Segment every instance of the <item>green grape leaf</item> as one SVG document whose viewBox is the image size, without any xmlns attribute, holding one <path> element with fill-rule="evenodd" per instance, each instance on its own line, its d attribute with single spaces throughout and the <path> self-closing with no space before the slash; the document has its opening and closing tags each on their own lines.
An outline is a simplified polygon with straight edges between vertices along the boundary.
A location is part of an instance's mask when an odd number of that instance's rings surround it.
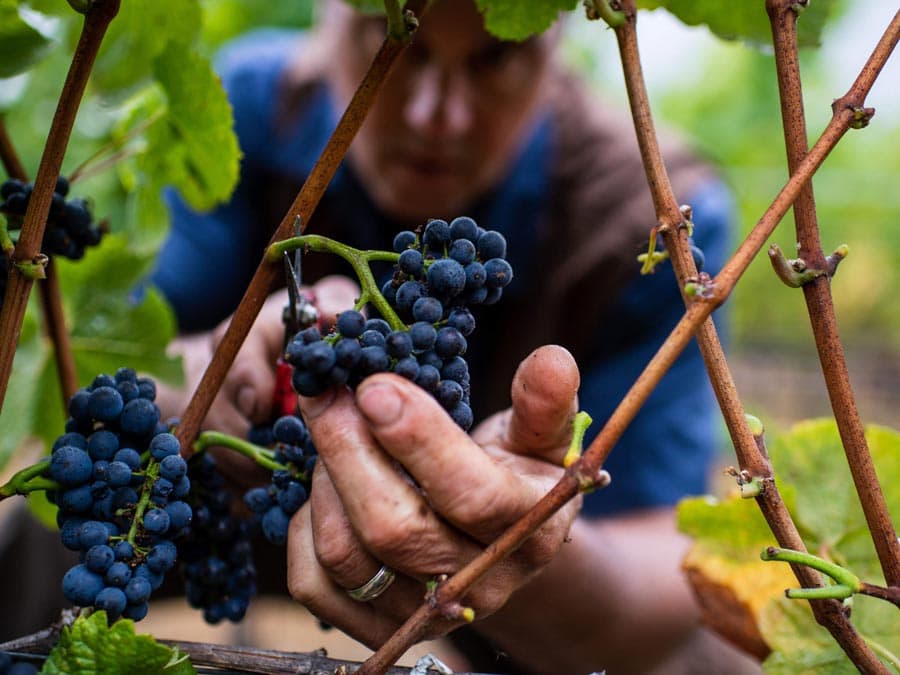
<svg viewBox="0 0 900 675">
<path fill-rule="evenodd" d="M 124 230 L 134 246 L 141 250 L 156 250 L 167 232 L 169 224 L 169 215 L 162 198 L 163 189 L 169 183 L 165 164 L 156 154 L 157 147 L 144 138 L 137 141 L 131 140 L 141 135 L 141 129 L 145 130 L 164 119 L 167 113 L 167 106 L 162 89 L 154 82 L 134 94 L 123 106 L 123 113 L 110 134 L 110 142 L 118 151 L 130 145 L 138 150 L 117 165 L 116 169 L 120 183 L 127 194 Z"/>
<path fill-rule="evenodd" d="M 770 675 L 852 675 L 859 672 L 826 629 L 817 624 L 808 603 L 780 598 L 768 605 L 762 616 L 761 629 L 773 651 L 763 664 L 764 671 Z M 900 615 L 895 606 L 880 600 L 864 596 L 856 596 L 853 600 L 852 619 L 854 626 L 882 660 L 896 669 L 900 666 Z"/>
<path fill-rule="evenodd" d="M 786 563 L 753 561 L 765 546 L 775 543 L 751 500 L 716 501 L 688 500 L 679 505 L 679 527 L 696 539 L 684 566 L 690 571 L 699 570 L 734 597 L 755 622 L 759 638 L 775 652 L 765 664 L 768 673 L 833 673 L 856 672 L 829 634 L 816 625 L 805 601 L 787 601 L 781 591 L 798 585 Z M 874 547 L 853 487 L 835 421 L 828 419 L 800 422 L 768 445 L 779 490 L 810 552 L 840 564 L 867 582 L 883 583 Z M 900 432 L 872 425 L 866 429 L 866 438 L 892 519 L 900 517 Z M 851 620 L 858 631 L 887 653 L 900 653 L 900 616 L 893 605 L 855 595 Z M 764 571 L 760 565 L 781 567 L 781 571 Z"/>
<path fill-rule="evenodd" d="M 135 83 L 151 78 L 155 59 L 165 51 L 171 41 L 190 46 L 197 39 L 202 23 L 202 12 L 198 0 L 170 0 L 163 3 L 152 0 L 130 0 L 122 3 L 118 13 L 105 36 L 92 73 L 92 84 L 102 91 L 112 91 L 132 87 Z"/>
<path fill-rule="evenodd" d="M 98 610 L 89 616 L 81 615 L 72 625 L 63 629 L 59 642 L 50 653 L 42 669 L 42 673 L 74 675 L 101 673 L 112 675 L 148 675 L 162 673 L 168 675 L 190 675 L 196 673 L 187 656 L 174 649 L 158 643 L 150 635 L 136 635 L 133 621 L 122 619 L 108 627 L 106 613 Z"/>
<path fill-rule="evenodd" d="M 802 421 L 770 445 L 770 452 L 777 476 L 797 487 L 797 502 L 791 513 L 804 536 L 811 552 L 832 557 L 858 575 L 869 580 L 879 573 L 866 522 L 850 477 L 836 425 L 831 419 Z M 883 427 L 872 426 L 866 429 L 866 438 L 888 507 L 895 519 L 900 517 L 900 433 Z"/>
<path fill-rule="evenodd" d="M 788 565 L 773 565 L 760 559 L 759 552 L 774 543 L 774 539 L 756 504 L 736 494 L 720 501 L 709 497 L 700 497 L 683 500 L 677 508 L 677 522 L 680 530 L 692 537 L 694 541 L 682 565 L 698 596 L 708 623 L 751 651 L 756 651 L 751 645 L 760 645 L 762 638 L 756 626 L 761 612 L 773 598 L 796 582 Z M 792 494 L 783 495 L 788 503 L 792 500 Z"/>
<path fill-rule="evenodd" d="M 732 2 L 724 3 L 719 0 L 638 0 L 638 7 L 645 9 L 665 8 L 687 25 L 706 25 L 717 36 L 726 40 L 740 39 L 753 46 L 771 46 L 772 41 L 770 25 L 764 2 Z M 801 12 L 798 18 L 798 44 L 802 47 L 816 47 L 820 45 L 822 31 L 835 0 L 812 0 L 806 9 Z"/>
<path fill-rule="evenodd" d="M 736 495 L 731 498 L 720 500 L 709 497 L 688 498 L 679 503 L 677 510 L 677 523 L 680 530 L 694 539 L 699 545 L 736 562 L 759 562 L 761 566 L 769 565 L 760 560 L 759 553 L 765 547 L 773 544 L 773 536 L 754 501 L 749 499 L 743 499 Z M 782 495 L 787 501 L 793 498 Z"/>
<path fill-rule="evenodd" d="M 139 284 L 149 271 L 152 261 L 150 256 L 136 253 L 130 249 L 126 240 L 120 236 L 108 235 L 98 248 L 78 262 L 60 261 L 60 284 L 73 290 L 67 297 L 67 315 L 73 350 L 80 380 L 88 383 L 96 375 L 103 372 L 111 373 L 123 365 L 153 374 L 167 381 L 178 382 L 181 376 L 180 361 L 166 355 L 165 349 L 177 331 L 172 311 L 158 293 L 152 289 L 138 290 Z"/>
<path fill-rule="evenodd" d="M 171 43 L 154 63 L 154 72 L 167 100 L 167 114 L 147 131 L 148 144 L 144 166 L 156 176 L 166 176 L 168 182 L 175 185 L 193 208 L 204 211 L 229 197 L 237 182 L 241 154 L 233 128 L 232 110 L 221 84 L 208 59 L 181 44 Z"/>
<path fill-rule="evenodd" d="M 44 55 L 52 43 L 22 18 L 19 12 L 19 2 L 15 0 L 0 0 L 0 78 L 7 78 L 24 72 Z"/>
<path fill-rule="evenodd" d="M 476 0 L 477 7 L 484 14 L 485 28 L 492 34 L 500 39 L 520 41 L 547 30 L 559 16 L 560 12 L 571 11 L 578 4 L 574 0 L 532 0 L 528 2 L 520 2 L 516 0 Z"/>
</svg>

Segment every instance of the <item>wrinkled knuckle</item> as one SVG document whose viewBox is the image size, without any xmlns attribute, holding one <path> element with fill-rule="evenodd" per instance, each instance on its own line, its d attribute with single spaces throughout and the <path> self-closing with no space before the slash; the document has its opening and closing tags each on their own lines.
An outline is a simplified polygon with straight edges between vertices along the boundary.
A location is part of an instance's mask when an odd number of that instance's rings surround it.
<svg viewBox="0 0 900 675">
<path fill-rule="evenodd" d="M 386 519 L 374 527 L 367 528 L 359 535 L 363 538 L 366 548 L 376 553 L 394 551 L 408 546 L 410 539 L 416 536 L 416 528 L 411 528 L 411 523 L 405 518 L 398 518 L 394 519 Z"/>
<path fill-rule="evenodd" d="M 342 537 L 325 536 L 317 538 L 315 542 L 315 556 L 320 565 L 324 568 L 340 575 L 347 571 L 352 571 L 356 568 L 355 561 L 356 557 L 354 547 Z"/>
<path fill-rule="evenodd" d="M 303 605 L 309 605 L 316 597 L 317 590 L 313 575 L 301 574 L 288 575 L 287 584 L 289 594 L 294 600 Z"/>
<path fill-rule="evenodd" d="M 511 514 L 505 490 L 487 490 L 482 486 L 476 489 L 466 489 L 462 491 L 452 505 L 450 511 L 454 516 L 455 520 L 465 525 L 472 526 L 487 521 L 505 521 Z"/>
</svg>

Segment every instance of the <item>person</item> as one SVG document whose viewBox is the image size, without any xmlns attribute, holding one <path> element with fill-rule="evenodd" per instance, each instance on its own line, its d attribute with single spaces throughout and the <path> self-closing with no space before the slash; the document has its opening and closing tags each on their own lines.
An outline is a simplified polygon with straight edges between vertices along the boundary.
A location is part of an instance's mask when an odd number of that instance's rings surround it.
<svg viewBox="0 0 900 675">
<path fill-rule="evenodd" d="M 465 215 L 505 235 L 515 275 L 501 302 L 480 312 L 468 349 L 476 426 L 470 435 L 460 430 L 425 391 L 393 374 L 372 375 L 354 392 L 338 388 L 299 403 L 320 454 L 309 501 L 291 520 L 286 582 L 292 595 L 325 621 L 374 648 L 422 603 L 427 580 L 457 571 L 534 504 L 562 475 L 561 461 L 576 408 L 588 410 L 598 431 L 684 310 L 670 265 L 649 276 L 638 276 L 637 254 L 645 248 L 655 218 L 628 114 L 600 103 L 558 59 L 559 27 L 517 44 L 492 38 L 471 0 L 437 0 L 422 19 L 414 39 L 396 65 L 306 229 L 360 248 L 387 248 L 397 230 L 421 227 L 429 219 Z M 703 493 L 718 441 L 717 412 L 696 345 L 689 347 L 649 399 L 608 458 L 611 486 L 570 503 L 466 596 L 478 620 L 452 635 L 475 667 L 492 672 L 755 672 L 758 667 L 700 625 L 698 607 L 678 566 L 688 544 L 675 528 L 674 506 L 682 496 Z M 224 50 L 217 64 L 230 99 L 243 154 L 240 183 L 230 201 L 208 213 L 195 213 L 171 193 L 172 228 L 151 278 L 175 307 L 189 387 L 168 394 L 167 404 L 177 411 L 201 373 L 228 316 L 235 309 L 269 239 L 315 161 L 385 35 L 384 22 L 333 0 L 325 0 L 312 33 L 270 29 L 240 38 Z M 275 359 L 281 348 L 282 291 L 267 301 L 204 424 L 240 434 L 270 418 Z M 677 142 L 666 140 L 664 150 L 675 191 L 693 206 L 696 242 L 714 274 L 731 244 L 729 191 L 711 168 Z M 312 286 L 327 323 L 358 294 L 340 259 L 311 253 L 302 259 L 303 280 Z M 435 632 L 445 633 L 462 622 L 447 620 Z"/>
</svg>

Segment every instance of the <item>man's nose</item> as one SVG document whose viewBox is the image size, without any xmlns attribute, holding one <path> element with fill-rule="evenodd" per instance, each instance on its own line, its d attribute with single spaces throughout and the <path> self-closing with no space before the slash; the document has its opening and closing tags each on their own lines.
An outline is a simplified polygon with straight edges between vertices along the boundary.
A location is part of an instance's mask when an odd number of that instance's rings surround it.
<svg viewBox="0 0 900 675">
<path fill-rule="evenodd" d="M 407 124 L 412 130 L 426 135 L 438 137 L 450 137 L 462 135 L 470 129 L 473 122 L 473 106 L 471 86 L 465 74 L 451 69 L 446 69 L 436 64 L 427 64 L 420 69 L 413 81 L 409 97 L 404 109 Z"/>
</svg>

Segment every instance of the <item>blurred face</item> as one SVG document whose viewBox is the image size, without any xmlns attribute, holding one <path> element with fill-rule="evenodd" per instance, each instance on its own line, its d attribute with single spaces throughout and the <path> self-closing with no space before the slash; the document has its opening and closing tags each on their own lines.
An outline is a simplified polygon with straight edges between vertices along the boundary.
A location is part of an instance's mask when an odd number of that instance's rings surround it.
<svg viewBox="0 0 900 675">
<path fill-rule="evenodd" d="M 548 34 L 522 43 L 500 42 L 484 31 L 481 17 L 470 0 L 438 0 L 423 18 L 412 42 L 398 61 L 350 149 L 349 158 L 371 197 L 385 213 L 399 219 L 416 222 L 435 217 L 450 218 L 463 214 L 472 201 L 497 184 L 521 142 L 521 137 L 536 109 L 554 38 Z M 384 19 L 360 15 L 333 2 L 324 21 L 331 54 L 329 80 L 341 106 L 346 105 L 364 75 L 385 35 Z"/>
</svg>

